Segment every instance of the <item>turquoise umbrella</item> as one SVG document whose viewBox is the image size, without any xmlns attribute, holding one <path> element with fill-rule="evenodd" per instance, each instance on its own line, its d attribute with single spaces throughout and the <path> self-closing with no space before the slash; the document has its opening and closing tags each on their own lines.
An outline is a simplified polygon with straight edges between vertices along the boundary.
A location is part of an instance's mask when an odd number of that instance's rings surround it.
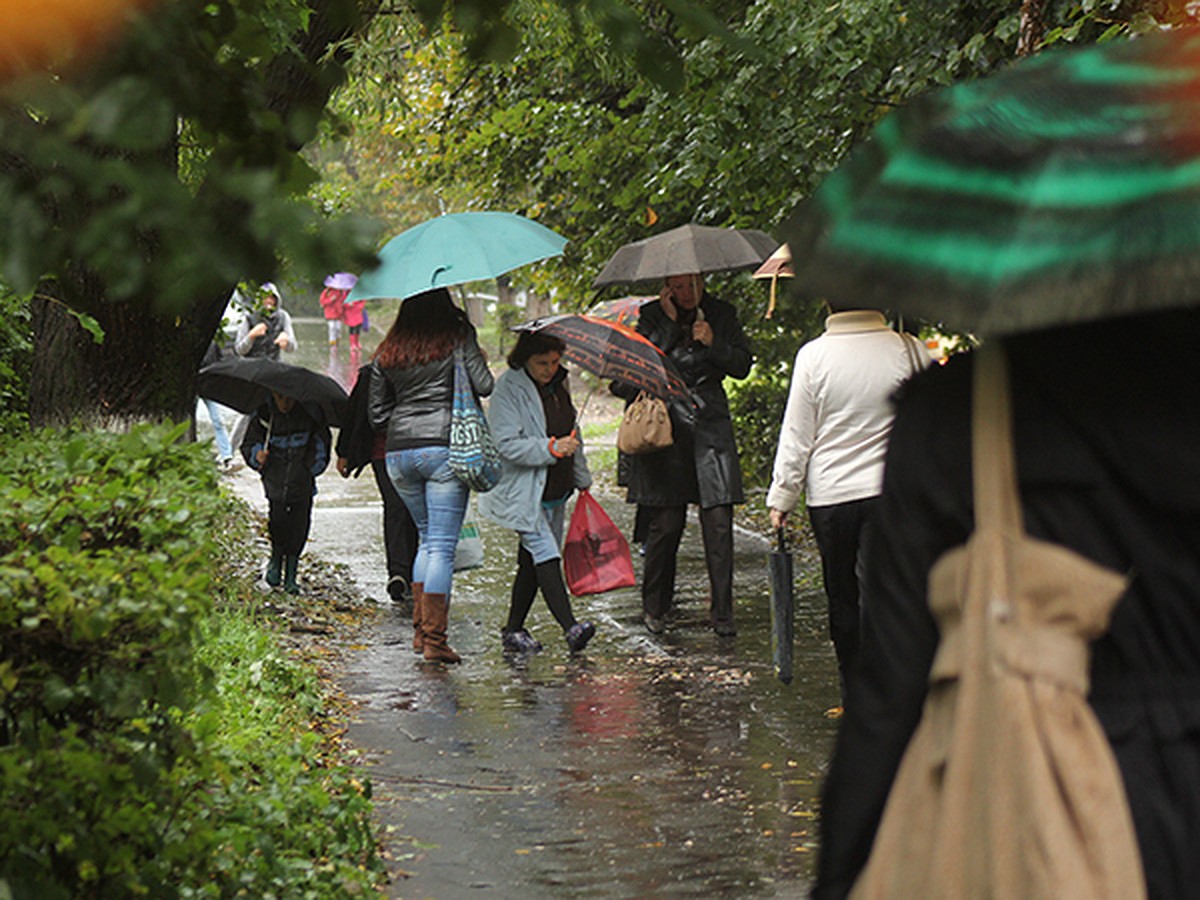
<svg viewBox="0 0 1200 900">
<path fill-rule="evenodd" d="M 524 265 L 561 254 L 567 241 L 555 232 L 534 221 L 519 215 L 502 212 L 468 212 L 443 215 L 410 228 L 389 240 L 379 253 L 380 265 L 360 276 L 347 301 L 376 298 L 405 298 L 433 289 L 493 278 Z"/>
<path fill-rule="evenodd" d="M 1002 335 L 1177 306 L 1200 305 L 1200 30 L 1188 29 L 1077 49 L 1049 50 L 1015 64 L 995 75 L 932 92 L 886 118 L 781 228 L 792 252 L 795 277 L 792 293 L 828 300 L 834 309 L 869 307 L 890 309 L 980 335 Z"/>
</svg>

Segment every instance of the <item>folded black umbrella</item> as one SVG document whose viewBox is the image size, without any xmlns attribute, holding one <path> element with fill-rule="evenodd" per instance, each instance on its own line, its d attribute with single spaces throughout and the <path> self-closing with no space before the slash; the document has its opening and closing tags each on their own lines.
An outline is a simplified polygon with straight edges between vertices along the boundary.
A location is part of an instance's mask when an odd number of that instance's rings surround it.
<svg viewBox="0 0 1200 900">
<path fill-rule="evenodd" d="M 785 532 L 781 527 L 777 532 L 777 548 L 768 554 L 770 597 L 771 642 L 774 667 L 778 678 L 785 683 L 789 683 L 793 676 L 794 615 L 793 556 L 786 546 Z"/>
<path fill-rule="evenodd" d="M 348 408 L 348 395 L 338 382 L 328 376 L 302 367 L 263 358 L 231 358 L 221 360 L 202 369 L 198 375 L 197 392 L 201 397 L 208 398 L 245 413 L 251 413 L 268 400 L 272 391 L 295 398 L 317 421 L 330 426 L 341 426 L 345 420 Z"/>
</svg>

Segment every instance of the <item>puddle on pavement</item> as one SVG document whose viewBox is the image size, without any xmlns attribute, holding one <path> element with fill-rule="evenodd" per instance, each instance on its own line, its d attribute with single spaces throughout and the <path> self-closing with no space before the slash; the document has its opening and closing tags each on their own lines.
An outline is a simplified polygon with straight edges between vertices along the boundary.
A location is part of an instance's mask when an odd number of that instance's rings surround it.
<svg viewBox="0 0 1200 900">
<path fill-rule="evenodd" d="M 505 617 L 516 549 L 514 535 L 480 521 L 488 563 L 455 579 L 449 639 L 465 660 L 451 669 L 425 664 L 411 652 L 411 623 L 385 603 L 385 615 L 351 654 L 345 689 L 361 704 L 349 737 L 363 752 L 394 858 L 392 896 L 454 898 L 482 892 L 521 897 L 795 897 L 805 893 L 814 871 L 818 788 L 837 724 L 823 713 L 838 702 L 836 665 L 825 634 L 823 597 L 797 596 L 795 680 L 784 686 L 773 675 L 770 659 L 766 542 L 754 534 L 738 534 L 735 567 L 737 638 L 717 638 L 707 626 L 707 584 L 698 524 L 692 519 L 679 555 L 678 613 L 663 636 L 651 636 L 640 623 L 640 595 L 633 589 L 575 600 L 576 616 L 596 622 L 597 634 L 584 655 L 572 658 L 540 597 L 530 617 L 530 629 L 546 649 L 519 659 L 501 653 L 498 630 Z M 380 504 L 370 475 L 344 481 L 331 468 L 320 480 L 310 548 L 328 561 L 345 563 L 363 594 L 385 599 Z M 600 485 L 593 492 L 628 535 L 633 513 L 616 487 Z M 320 321 L 298 321 L 302 345 L 322 346 Z M 245 471 L 232 479 L 247 498 L 262 506 L 256 479 Z M 201 436 L 208 421 L 199 413 Z"/>
</svg>

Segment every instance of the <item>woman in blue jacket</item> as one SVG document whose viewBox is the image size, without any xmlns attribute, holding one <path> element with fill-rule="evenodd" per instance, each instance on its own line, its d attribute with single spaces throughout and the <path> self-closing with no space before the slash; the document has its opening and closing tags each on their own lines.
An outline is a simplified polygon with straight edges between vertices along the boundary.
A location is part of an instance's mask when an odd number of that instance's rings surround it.
<svg viewBox="0 0 1200 900">
<path fill-rule="evenodd" d="M 489 423 L 503 460 L 503 472 L 498 486 L 478 499 L 480 514 L 517 532 L 520 543 L 507 623 L 501 631 L 504 650 L 518 652 L 541 650 L 541 645 L 525 629 L 525 621 L 539 589 L 565 636 L 570 652 L 582 651 L 595 632 L 593 623 L 576 621 L 562 574 L 561 555 L 565 503 L 574 490 L 590 488 L 591 478 L 576 427 L 576 414 L 566 385 L 567 371 L 559 365 L 565 346 L 559 338 L 523 331 L 508 358 L 509 369 L 500 376 L 490 402 Z"/>
</svg>

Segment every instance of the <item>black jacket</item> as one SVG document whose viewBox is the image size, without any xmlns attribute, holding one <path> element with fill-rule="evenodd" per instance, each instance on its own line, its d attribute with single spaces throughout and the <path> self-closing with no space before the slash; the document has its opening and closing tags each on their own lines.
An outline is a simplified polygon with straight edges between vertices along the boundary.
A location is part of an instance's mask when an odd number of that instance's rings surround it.
<svg viewBox="0 0 1200 900">
<path fill-rule="evenodd" d="M 667 354 L 678 367 L 693 396 L 694 406 L 681 401 L 670 404 L 675 444 L 665 450 L 630 457 L 628 491 L 629 501 L 648 506 L 673 506 L 697 502 L 704 508 L 743 502 L 744 497 L 739 458 L 723 379 L 728 376 L 740 379 L 748 374 L 754 359 L 734 306 L 705 293 L 699 306 L 714 335 L 711 348 L 690 339 L 679 325 L 668 317 L 657 300 L 641 306 L 637 330 Z M 630 400 L 637 392 L 626 386 L 614 385 L 613 392 Z"/>
<path fill-rule="evenodd" d="M 299 402 L 287 413 L 281 412 L 271 399 L 253 414 L 240 448 L 247 465 L 260 472 L 266 495 L 270 501 L 299 501 L 316 494 L 316 479 L 329 463 L 331 440 L 329 428 L 316 422 Z M 265 446 L 270 447 L 266 465 L 260 467 L 255 454 Z"/>
<path fill-rule="evenodd" d="M 1188 310 L 1007 339 L 1019 486 L 1027 532 L 1034 538 L 1063 545 L 1115 571 L 1131 573 L 1131 585 L 1115 609 L 1109 632 L 1092 646 L 1090 702 L 1110 740 L 1127 789 L 1151 898 L 1195 896 L 1200 877 L 1200 665 L 1200 482 L 1196 457 L 1200 439 L 1200 383 L 1193 360 L 1200 341 L 1200 314 Z M 967 355 L 917 376 L 902 393 L 891 437 L 874 535 L 865 549 L 861 667 L 851 675 L 846 710 L 823 796 L 817 897 L 844 897 L 866 860 L 896 768 L 920 716 L 938 633 L 926 601 L 927 573 L 942 553 L 965 542 L 973 526 L 970 455 L 971 359 Z"/>
<path fill-rule="evenodd" d="M 369 415 L 372 429 L 386 432 L 386 451 L 425 446 L 448 446 L 454 383 L 454 354 L 449 354 L 443 359 L 407 368 L 383 368 L 373 362 L 369 393 Z M 493 390 L 494 380 L 473 333 L 463 344 L 465 366 L 476 395 L 487 396 Z"/>
<path fill-rule="evenodd" d="M 371 426 L 369 415 L 369 390 L 373 368 L 371 364 L 360 366 L 355 384 L 350 394 L 345 421 L 339 431 L 336 447 L 337 456 L 346 459 L 348 467 L 354 477 L 358 477 L 362 470 L 372 459 L 376 432 Z"/>
</svg>

